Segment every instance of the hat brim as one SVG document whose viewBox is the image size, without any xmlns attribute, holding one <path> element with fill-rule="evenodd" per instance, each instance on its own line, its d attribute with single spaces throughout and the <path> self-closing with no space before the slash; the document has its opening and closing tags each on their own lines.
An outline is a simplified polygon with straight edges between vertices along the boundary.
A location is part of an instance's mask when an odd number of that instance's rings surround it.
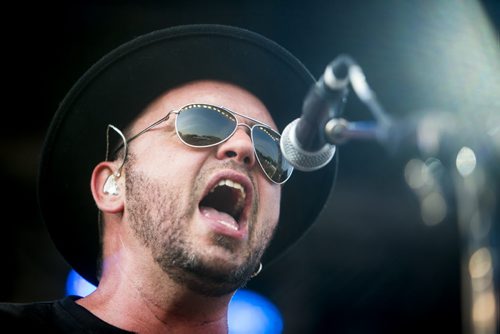
<svg viewBox="0 0 500 334">
<path fill-rule="evenodd" d="M 106 128 L 109 123 L 124 129 L 152 100 L 166 91 L 187 82 L 203 79 L 221 80 L 241 86 L 256 95 L 268 108 L 280 131 L 291 121 L 300 116 L 303 99 L 314 82 L 314 78 L 298 60 L 282 47 L 258 34 L 239 28 L 216 25 L 191 25 L 165 29 L 139 37 L 109 53 L 88 70 L 76 83 L 61 103 L 50 126 L 43 148 L 38 181 L 38 197 L 43 220 L 56 247 L 70 265 L 82 276 L 93 284 L 98 284 L 97 270 L 99 251 L 98 210 L 92 197 L 89 185 L 93 167 L 105 159 L 106 145 Z M 334 162 L 315 172 L 303 173 L 295 170 L 291 178 L 283 187 L 279 224 L 275 236 L 262 261 L 265 266 L 299 239 L 315 220 L 326 202 L 334 181 Z"/>
</svg>

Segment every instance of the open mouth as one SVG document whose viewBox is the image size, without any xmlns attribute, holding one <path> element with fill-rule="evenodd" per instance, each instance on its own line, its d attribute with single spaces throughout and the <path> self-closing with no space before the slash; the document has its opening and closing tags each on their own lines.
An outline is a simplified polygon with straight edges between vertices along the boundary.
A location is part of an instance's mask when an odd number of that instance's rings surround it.
<svg viewBox="0 0 500 334">
<path fill-rule="evenodd" d="M 239 227 L 239 223 L 245 207 L 246 199 L 246 191 L 242 184 L 228 179 L 222 179 L 211 188 L 209 192 L 202 200 L 199 204 L 200 208 L 210 208 L 217 211 L 219 213 L 225 214 L 231 217 L 233 219 L 221 219 L 220 222 L 236 231 Z"/>
</svg>

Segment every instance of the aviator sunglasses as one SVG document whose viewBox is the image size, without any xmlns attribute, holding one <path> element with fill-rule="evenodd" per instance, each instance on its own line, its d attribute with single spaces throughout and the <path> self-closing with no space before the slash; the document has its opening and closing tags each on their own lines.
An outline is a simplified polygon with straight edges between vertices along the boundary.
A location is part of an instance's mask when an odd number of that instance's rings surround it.
<svg viewBox="0 0 500 334">
<path fill-rule="evenodd" d="M 205 104 L 190 104 L 179 109 L 171 111 L 165 116 L 147 127 L 135 135 L 127 139 L 123 135 L 118 129 L 111 125 L 108 125 L 122 136 L 123 143 L 115 152 L 125 146 L 125 159 L 127 155 L 127 144 L 133 140 L 159 124 L 168 120 L 171 114 L 176 114 L 175 127 L 177 136 L 185 144 L 190 147 L 203 148 L 213 147 L 226 141 L 237 131 L 238 126 L 245 126 L 250 130 L 251 138 L 255 155 L 260 166 L 269 180 L 277 184 L 283 184 L 289 179 L 294 168 L 283 156 L 280 149 L 280 134 L 273 130 L 269 126 L 254 119 L 222 107 Z M 236 115 L 256 123 L 252 126 L 238 122 Z"/>
</svg>

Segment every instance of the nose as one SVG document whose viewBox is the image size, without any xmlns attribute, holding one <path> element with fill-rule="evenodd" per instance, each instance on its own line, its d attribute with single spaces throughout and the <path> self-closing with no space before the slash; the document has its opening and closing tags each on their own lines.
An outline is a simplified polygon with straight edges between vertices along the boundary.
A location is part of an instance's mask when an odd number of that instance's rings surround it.
<svg viewBox="0 0 500 334">
<path fill-rule="evenodd" d="M 235 133 L 227 140 L 223 143 L 218 146 L 216 154 L 217 158 L 222 160 L 227 159 L 234 159 L 239 163 L 244 165 L 250 169 L 255 165 L 255 160 L 256 160 L 253 148 L 253 146 L 250 134 L 250 130 L 245 126 L 239 126 Z"/>
</svg>

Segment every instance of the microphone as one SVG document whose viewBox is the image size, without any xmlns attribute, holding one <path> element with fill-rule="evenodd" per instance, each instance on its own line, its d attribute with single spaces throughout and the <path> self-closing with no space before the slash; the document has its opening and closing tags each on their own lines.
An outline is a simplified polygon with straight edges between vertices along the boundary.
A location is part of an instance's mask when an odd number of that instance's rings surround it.
<svg viewBox="0 0 500 334">
<path fill-rule="evenodd" d="M 323 167 L 330 162 L 336 152 L 336 146 L 329 143 L 325 129 L 327 122 L 333 118 L 340 116 L 347 99 L 349 79 L 349 67 L 353 62 L 348 56 L 342 55 L 335 59 L 327 66 L 323 75 L 311 88 L 304 100 L 301 117 L 293 121 L 284 129 L 280 143 L 281 150 L 285 158 L 297 169 L 303 171 L 314 171 Z"/>
</svg>

